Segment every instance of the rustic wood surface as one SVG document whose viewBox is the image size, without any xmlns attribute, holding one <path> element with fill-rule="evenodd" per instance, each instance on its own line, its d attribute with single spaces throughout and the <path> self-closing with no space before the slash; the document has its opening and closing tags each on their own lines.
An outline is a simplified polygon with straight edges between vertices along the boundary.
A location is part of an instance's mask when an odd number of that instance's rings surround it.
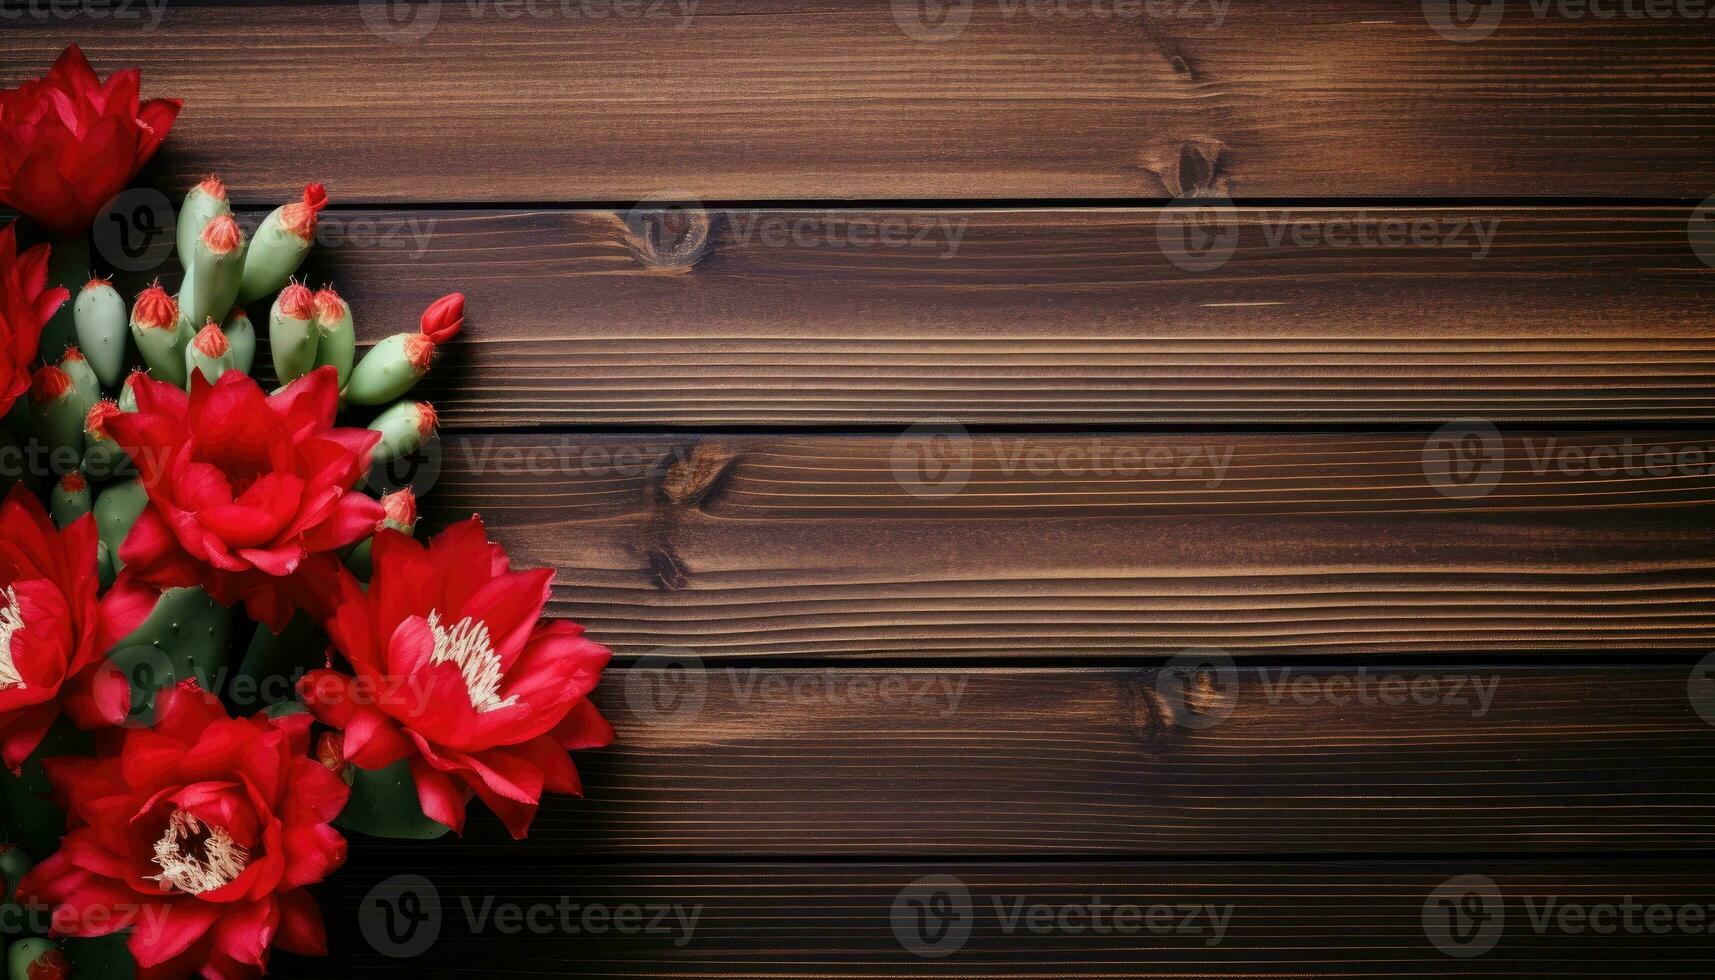
<svg viewBox="0 0 1715 980">
<path fill-rule="evenodd" d="M 429 527 L 478 511 L 518 562 L 558 568 L 552 612 L 583 620 L 620 658 L 596 699 L 620 726 L 619 745 L 579 756 L 591 798 L 547 800 L 528 843 L 513 843 L 483 814 L 464 839 L 405 844 L 353 837 L 351 864 L 321 888 L 334 956 L 276 960 L 283 978 L 593 976 L 775 978 L 1514 975 L 1709 976 L 1715 961 L 1707 929 L 1565 934 L 1525 901 L 1710 907 L 1715 682 L 1701 662 L 1715 636 L 1715 332 L 1710 319 L 1715 233 L 1703 208 L 1715 146 L 1715 20 L 1511 3 L 1487 37 L 1447 40 L 1413 2 L 1146 3 L 1127 16 L 1063 16 L 1035 2 L 921 5 L 849 0 L 746 0 L 538 3 L 450 1 L 421 7 L 288 2 L 129 4 L 138 18 L 24 15 L 0 27 L 0 87 L 37 74 L 71 40 L 103 71 L 142 65 L 145 94 L 184 97 L 188 108 L 144 180 L 174 196 L 212 170 L 252 216 L 322 179 L 333 197 L 308 274 L 347 295 L 365 341 L 411 327 L 424 303 L 454 288 L 470 295 L 470 328 L 421 387 L 446 427 L 419 465 L 384 475 L 420 488 Z M 1040 934 L 1002 928 L 991 899 L 1049 903 L 1191 901 L 1236 907 L 1227 934 Z M 569 902 L 700 906 L 695 935 L 470 928 L 467 906 Z M 1435 887 L 1460 875 L 1489 875 L 1506 895 L 1507 926 L 1494 952 L 1464 960 L 1437 951 L 1423 923 Z M 944 959 L 915 956 L 891 926 L 901 889 L 936 873 L 959 877 L 978 904 L 969 942 Z M 429 878 L 444 907 L 442 938 L 422 956 L 388 957 L 385 908 L 401 874 Z M 1337 701 L 1342 680 L 1434 679 L 1429 702 Z M 171 262 L 119 271 L 175 281 Z"/>
<path fill-rule="evenodd" d="M 424 961 L 380 956 L 357 935 L 361 922 L 382 923 L 401 883 L 365 898 L 402 869 L 433 878 L 441 908 L 438 953 L 446 962 L 480 963 L 483 976 L 883 978 L 1235 977 L 1446 975 L 1706 977 L 1715 962 L 1708 935 L 1582 931 L 1534 930 L 1531 915 L 1575 905 L 1635 903 L 1641 909 L 1710 905 L 1712 865 L 1706 861 L 1511 861 L 1495 857 L 1426 862 L 1352 863 L 1219 862 L 1071 863 L 650 864 L 602 867 L 575 860 L 538 860 L 505 868 L 453 863 L 425 848 L 414 862 L 359 863 L 331 882 L 325 905 L 341 936 L 329 961 L 286 958 L 278 974 L 289 978 L 420 977 Z M 1430 945 L 1422 923 L 1426 900 L 1449 878 L 1476 874 L 1493 880 L 1507 911 L 1495 951 L 1477 959 L 1451 959 Z M 940 959 L 919 958 L 903 949 L 893 929 L 895 900 L 932 887 L 912 884 L 929 875 L 953 875 L 969 890 L 971 931 L 965 946 Z M 1139 907 L 1213 906 L 1151 920 L 1168 930 L 1037 935 L 1013 910 L 1094 903 Z M 479 932 L 470 921 L 503 905 L 547 906 L 540 930 L 503 935 L 490 918 Z M 583 904 L 638 908 L 637 929 L 661 919 L 652 935 L 623 935 L 598 920 L 584 928 Z M 575 935 L 557 927 L 560 901 L 571 903 Z M 674 909 L 694 925 L 683 945 Z M 1219 939 L 1205 922 L 1225 916 L 1227 925 Z"/>
<path fill-rule="evenodd" d="M 600 854 L 627 857 L 765 855 L 1142 855 L 1340 853 L 1592 852 L 1629 848 L 1696 850 L 1715 846 L 1715 791 L 1702 765 L 1715 745 L 1715 729 L 1696 710 L 1715 710 L 1715 695 L 1692 700 L 1686 664 L 1640 667 L 1499 667 L 1478 662 L 1320 665 L 1193 662 L 1190 657 L 1173 668 L 780 668 L 662 659 L 614 672 L 596 700 L 626 737 L 611 749 L 579 756 L 588 799 L 548 801 L 531 829 L 531 855 Z M 495 819 L 474 817 L 464 843 L 506 861 L 516 847 Z"/>
<path fill-rule="evenodd" d="M 560 569 L 553 608 L 581 619 L 623 655 L 683 646 L 702 656 L 973 657 L 1162 655 L 1201 645 L 1250 652 L 1693 649 L 1714 639 L 1710 452 L 1701 433 L 1667 432 L 1497 436 L 1488 493 L 1453 497 L 1483 485 L 1456 481 L 1442 437 L 1348 434 L 1011 436 L 998 434 L 878 436 L 460 436 L 447 439 L 417 476 L 431 524 L 477 511 L 519 560 Z M 1629 450 L 1638 462 L 1609 473 L 1609 456 Z M 1688 463 L 1650 472 L 1649 453 Z"/>
<path fill-rule="evenodd" d="M 279 196 L 311 177 L 328 178 L 338 199 L 376 203 L 626 201 L 669 192 L 707 200 L 1162 197 L 1214 189 L 1248 197 L 1496 196 L 1705 198 L 1715 139 L 1706 122 L 1715 102 L 1715 22 L 1705 18 L 1542 16 L 1515 2 L 1489 38 L 1461 44 L 1437 34 L 1418 3 L 1336 0 L 1280 4 L 1172 1 L 1127 5 L 1137 16 L 1037 16 L 1047 4 L 944 4 L 970 14 L 957 35 L 930 41 L 907 35 L 922 5 L 858 0 L 700 0 L 686 19 L 679 0 L 637 4 L 642 16 L 590 16 L 612 5 L 448 1 L 420 19 L 374 17 L 389 4 L 165 5 L 159 20 L 28 18 L 8 23 L 0 85 L 30 76 L 70 38 L 84 43 L 99 69 L 141 64 L 150 90 L 175 94 L 193 105 L 168 146 L 164 171 L 180 182 L 216 169 Z"/>
<path fill-rule="evenodd" d="M 1198 212 L 1117 210 L 930 211 L 718 210 L 711 213 L 564 211 L 350 211 L 324 217 L 324 247 L 307 274 L 336 282 L 354 304 L 366 340 L 402 329 L 451 282 L 464 284 L 473 308 L 471 341 L 452 350 L 422 388 L 449 426 L 874 424 L 953 419 L 972 424 L 1404 422 L 1466 417 L 1542 422 L 1715 418 L 1715 332 L 1706 313 L 1715 270 L 1689 247 L 1690 208 L 1247 208 L 1201 214 L 1203 235 L 1233 234 L 1231 251 L 1190 252 Z"/>
</svg>

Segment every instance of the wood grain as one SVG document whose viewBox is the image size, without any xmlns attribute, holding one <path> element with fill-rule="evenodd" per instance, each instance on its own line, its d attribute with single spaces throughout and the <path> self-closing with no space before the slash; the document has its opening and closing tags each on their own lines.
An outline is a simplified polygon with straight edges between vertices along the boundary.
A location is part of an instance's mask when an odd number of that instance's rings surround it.
<svg viewBox="0 0 1715 980">
<path fill-rule="evenodd" d="M 365 26 L 382 4 L 165 5 L 161 21 L 42 17 L 9 21 L 0 41 L 0 86 L 41 73 L 64 43 L 81 42 L 100 71 L 141 64 L 148 94 L 176 95 L 188 102 L 161 168 L 178 186 L 218 169 L 246 193 L 287 194 L 308 179 L 327 180 L 337 201 L 380 203 L 451 201 L 631 201 L 669 191 L 705 200 L 1162 197 L 1216 190 L 1254 198 L 1509 195 L 1703 199 L 1711 190 L 1705 166 L 1715 149 L 1715 24 L 1705 18 L 1541 16 L 1516 3 L 1489 38 L 1456 44 L 1433 31 L 1420 5 L 1328 0 L 1286 5 L 1189 2 L 1126 4 L 1138 16 L 1092 16 L 1092 4 L 976 3 L 962 33 L 936 42 L 907 36 L 888 3 L 842 0 L 701 0 L 684 19 L 675 0 L 632 8 L 658 16 L 614 15 L 609 3 L 446 2 L 396 35 Z"/>
<path fill-rule="evenodd" d="M 1365 435 L 835 436 L 630 437 L 622 436 L 456 436 L 431 453 L 431 465 L 415 474 L 432 524 L 478 512 L 518 562 L 560 569 L 552 609 L 582 620 L 625 656 L 684 646 L 701 656 L 1114 656 L 1212 646 L 1242 654 L 1275 651 L 1369 652 L 1698 648 L 1713 639 L 1711 479 L 1707 441 L 1696 432 L 1509 435 L 1471 455 L 1472 483 L 1442 437 Z"/>
<path fill-rule="evenodd" d="M 1543 422 L 1715 418 L 1715 333 L 1707 313 L 1715 272 L 1688 245 L 1688 209 L 1586 208 L 1245 209 L 1214 213 L 1205 234 L 1235 233 L 1226 263 L 1194 272 L 1173 263 L 1193 212 L 1096 210 L 966 211 L 720 211 L 706 217 L 588 212 L 361 211 L 326 214 L 311 281 L 333 280 L 353 304 L 366 340 L 410 327 L 425 304 L 453 287 L 470 295 L 470 328 L 420 388 L 450 426 L 881 424 L 952 418 L 967 423 L 1158 424 L 1436 421 L 1468 416 Z M 1422 244 L 1369 248 L 1383 233 L 1415 235 Z"/>
<path fill-rule="evenodd" d="M 1715 747 L 1715 694 L 1691 700 L 1690 666 L 1539 668 L 1405 662 L 1346 666 L 1179 664 L 1170 669 L 790 669 L 659 661 L 608 672 L 595 699 L 621 735 L 609 750 L 576 753 L 587 798 L 548 798 L 531 829 L 528 854 L 697 855 L 1128 855 L 1495 852 L 1710 848 L 1715 842 L 1715 784 L 1702 765 Z M 485 812 L 472 817 L 463 845 L 510 861 L 518 844 Z"/>
<path fill-rule="evenodd" d="M 283 978 L 412 977 L 457 963 L 466 977 L 576 976 L 721 978 L 1140 977 L 1654 976 L 1705 977 L 1715 963 L 1706 929 L 1711 901 L 1710 862 L 1637 859 L 1604 862 L 1464 860 L 1388 864 L 1300 863 L 724 864 L 680 863 L 594 867 L 574 859 L 537 860 L 505 867 L 480 862 L 456 863 L 425 847 L 416 861 L 388 860 L 347 868 L 325 888 L 323 902 L 336 941 L 325 962 L 281 956 L 273 975 Z M 1482 874 L 1493 881 L 1506 914 L 1495 949 L 1474 959 L 1453 959 L 1431 946 L 1424 929 L 1424 904 L 1448 878 Z M 908 953 L 892 927 L 895 901 L 923 899 L 937 883 L 912 884 L 929 875 L 951 875 L 968 891 L 970 905 L 952 905 L 972 927 L 963 946 L 935 960 Z M 399 872 L 423 875 L 442 906 L 438 941 L 417 958 L 386 958 L 360 938 L 359 922 L 379 930 L 404 881 L 365 896 Z M 1563 909 L 1611 905 L 1613 917 L 1628 899 L 1638 926 L 1650 907 L 1702 911 L 1699 931 L 1563 932 L 1556 924 Z M 1059 930 L 1051 924 L 1062 909 L 1099 903 L 1139 908 L 1209 907 L 1151 919 L 1152 930 L 1129 918 L 1123 930 Z M 534 921 L 541 927 L 504 935 L 491 917 L 499 906 L 548 906 Z M 622 934 L 604 918 L 582 919 L 589 905 L 606 912 L 631 908 L 630 928 L 639 931 L 662 914 L 653 932 Z M 1546 906 L 1551 919 L 1540 933 L 1531 922 Z M 1024 909 L 1045 908 L 1033 921 L 1012 918 Z M 558 926 L 564 901 L 575 932 Z M 914 936 L 907 905 L 900 930 Z M 1223 917 L 1221 933 L 1205 924 Z"/>
</svg>

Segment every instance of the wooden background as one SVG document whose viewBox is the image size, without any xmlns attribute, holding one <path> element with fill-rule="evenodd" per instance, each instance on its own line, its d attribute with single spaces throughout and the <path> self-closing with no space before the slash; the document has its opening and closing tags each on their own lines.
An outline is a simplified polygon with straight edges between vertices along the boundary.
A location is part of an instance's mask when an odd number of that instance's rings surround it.
<svg viewBox="0 0 1715 980">
<path fill-rule="evenodd" d="M 0 32 L 0 85 L 38 73 L 71 40 L 103 71 L 140 63 L 146 95 L 182 96 L 188 108 L 148 179 L 172 194 L 217 170 L 243 208 L 267 209 L 315 178 L 334 196 L 312 275 L 338 283 L 369 341 L 409 325 L 426 300 L 456 287 L 471 297 L 469 331 L 425 385 L 447 428 L 417 479 L 433 525 L 478 510 L 518 560 L 560 568 L 553 611 L 582 620 L 620 656 L 597 699 L 621 730 L 616 747 L 580 756 L 590 798 L 549 801 L 524 845 L 482 817 L 458 843 L 354 842 L 352 864 L 322 890 L 335 956 L 276 960 L 278 977 L 862 977 L 1710 975 L 1715 935 L 1535 931 L 1524 902 L 1715 904 L 1715 696 L 1696 667 L 1715 636 L 1715 479 L 1706 463 L 1715 411 L 1715 232 L 1697 206 L 1715 187 L 1715 19 L 1577 16 L 1513 2 L 1488 37 L 1449 41 L 1416 2 L 1177 0 L 1102 18 L 1089 5 L 945 4 L 964 29 L 934 41 L 911 35 L 921 5 L 838 0 L 570 3 L 447 2 L 383 21 L 376 5 L 173 3 L 125 17 L 21 17 Z M 1206 903 L 1235 909 L 1221 943 L 1194 936 L 1007 932 L 988 902 Z M 471 928 L 464 908 L 560 901 L 700 907 L 693 936 Z M 1493 953 L 1453 959 L 1426 938 L 1424 904 L 1443 881 L 1468 874 L 1494 880 L 1510 917 Z M 895 899 L 922 875 L 954 875 L 978 905 L 970 939 L 943 959 L 914 956 L 893 930 Z M 438 945 L 399 959 L 364 938 L 381 917 L 371 890 L 400 872 L 428 878 L 446 911 Z M 1332 229 L 1404 223 L 1431 236 L 1383 248 L 1331 240 Z M 1187 270 L 1173 244 L 1203 233 L 1231 252 L 1225 263 Z M 1384 677 L 1427 694 L 1343 701 L 1337 692 Z"/>
</svg>

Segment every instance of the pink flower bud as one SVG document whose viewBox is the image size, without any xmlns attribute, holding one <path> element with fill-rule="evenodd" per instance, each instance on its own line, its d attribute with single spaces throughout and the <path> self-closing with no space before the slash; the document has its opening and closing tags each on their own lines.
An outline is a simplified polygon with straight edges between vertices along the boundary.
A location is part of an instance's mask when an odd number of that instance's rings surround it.
<svg viewBox="0 0 1715 980">
<path fill-rule="evenodd" d="M 197 185 L 197 189 L 218 200 L 227 201 L 227 189 L 219 177 L 211 174 Z"/>
<path fill-rule="evenodd" d="M 427 371 L 432 360 L 436 344 L 427 334 L 406 335 L 403 345 L 404 354 L 410 365 L 420 374 Z"/>
<path fill-rule="evenodd" d="M 443 344 L 457 335 L 462 327 L 465 299 L 462 293 L 455 292 L 438 299 L 425 310 L 420 321 L 421 334 L 435 345 Z"/>
<path fill-rule="evenodd" d="M 211 220 L 204 229 L 201 236 L 203 244 L 216 256 L 226 256 L 238 249 L 241 239 L 241 232 L 235 219 L 230 215 L 220 215 Z"/>
<path fill-rule="evenodd" d="M 413 492 L 408 487 L 382 496 L 380 501 L 385 513 L 385 519 L 378 525 L 378 529 L 385 526 L 410 527 L 415 525 L 417 518 L 417 503 Z"/>
<path fill-rule="evenodd" d="M 192 346 L 200 353 L 209 358 L 221 358 L 231 349 L 228 339 L 211 317 L 192 339 Z"/>
<path fill-rule="evenodd" d="M 73 382 L 69 375 L 58 367 L 53 365 L 48 365 L 37 369 L 33 376 L 30 392 L 33 400 L 38 403 L 45 403 L 62 398 L 73 388 Z"/>
<path fill-rule="evenodd" d="M 314 295 L 307 287 L 296 281 L 291 281 L 282 290 L 278 297 L 278 301 L 281 312 L 295 319 L 309 321 L 314 317 L 315 304 Z"/>
<path fill-rule="evenodd" d="M 86 415 L 84 427 L 87 434 L 99 440 L 105 440 L 110 438 L 106 431 L 106 424 L 108 420 L 122 413 L 117 403 L 110 399 L 103 399 L 95 404 Z"/>
<path fill-rule="evenodd" d="M 74 470 L 65 474 L 61 479 L 59 484 L 62 491 L 69 494 L 81 494 L 87 487 L 87 482 L 84 476 L 79 472 Z"/>
<path fill-rule="evenodd" d="M 313 297 L 314 317 L 319 328 L 329 328 L 341 321 L 347 313 L 346 303 L 330 285 L 315 292 Z"/>
</svg>

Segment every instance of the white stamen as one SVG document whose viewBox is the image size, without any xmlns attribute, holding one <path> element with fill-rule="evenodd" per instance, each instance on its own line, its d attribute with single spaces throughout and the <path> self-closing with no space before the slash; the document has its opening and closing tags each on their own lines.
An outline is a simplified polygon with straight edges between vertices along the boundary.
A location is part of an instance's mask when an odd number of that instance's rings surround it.
<svg viewBox="0 0 1715 980">
<path fill-rule="evenodd" d="M 230 885 L 247 868 L 248 850 L 233 841 L 229 833 L 222 828 L 205 824 L 187 810 L 177 810 L 172 814 L 165 832 L 155 845 L 153 863 L 162 868 L 162 874 L 149 878 L 160 883 L 163 892 L 175 887 L 188 894 L 197 895 Z M 185 846 L 201 835 L 200 854 L 186 854 Z"/>
<path fill-rule="evenodd" d="M 472 705 L 479 713 L 513 706 L 517 701 L 516 695 L 500 699 L 499 688 L 504 678 L 500 659 L 492 647 L 491 638 L 486 624 L 468 617 L 459 620 L 450 631 L 442 627 L 438 611 L 431 611 L 427 621 L 433 633 L 434 645 L 431 662 L 437 664 L 452 662 L 458 666 Z"/>
<path fill-rule="evenodd" d="M 15 589 L 9 586 L 0 591 L 0 634 L 0 690 L 27 688 L 17 668 L 12 648 L 13 636 L 25 627 Z"/>
</svg>

